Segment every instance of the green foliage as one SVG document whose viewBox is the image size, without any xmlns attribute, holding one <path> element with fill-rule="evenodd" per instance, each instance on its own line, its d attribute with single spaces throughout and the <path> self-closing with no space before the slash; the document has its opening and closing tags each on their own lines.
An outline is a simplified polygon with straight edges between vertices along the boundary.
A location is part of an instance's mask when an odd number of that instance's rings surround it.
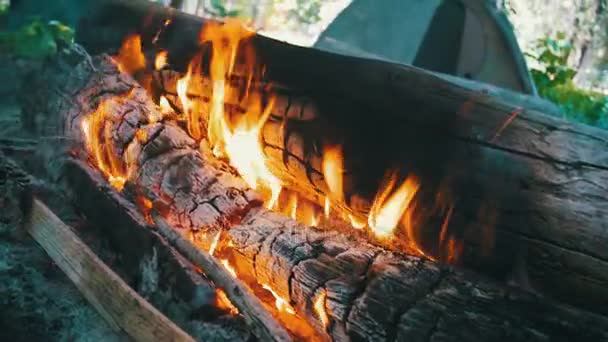
<svg viewBox="0 0 608 342">
<path fill-rule="evenodd" d="M 576 87 L 573 81 L 576 71 L 568 66 L 567 62 L 572 48 L 565 40 L 564 34 L 558 34 L 556 39 L 546 38 L 538 40 L 538 47 L 539 55 L 526 54 L 537 62 L 540 68 L 531 70 L 532 77 L 541 96 L 555 103 L 561 107 L 566 117 L 572 119 L 595 125 L 603 125 L 608 123 L 608 96 Z"/>
<path fill-rule="evenodd" d="M 0 31 L 0 52 L 13 54 L 20 57 L 33 58 L 42 58 L 56 54 L 60 48 L 66 47 L 73 43 L 74 35 L 73 29 L 57 21 L 51 21 L 47 23 L 38 18 L 34 18 L 31 22 L 14 31 Z"/>
<path fill-rule="evenodd" d="M 304 24 L 310 25 L 318 22 L 321 18 L 320 13 L 322 2 L 321 0 L 296 0 L 296 8 L 289 10 L 289 16 L 294 19 L 298 22 Z"/>
<path fill-rule="evenodd" d="M 0 3 L 0 16 L 4 15 L 8 13 L 9 5 L 8 3 Z"/>
<path fill-rule="evenodd" d="M 208 8 L 208 12 L 209 12 L 215 16 L 224 17 L 222 18 L 229 17 L 236 17 L 240 15 L 240 11 L 234 10 L 227 10 L 222 0 L 211 0 L 211 4 L 212 8 L 210 11 Z"/>
</svg>

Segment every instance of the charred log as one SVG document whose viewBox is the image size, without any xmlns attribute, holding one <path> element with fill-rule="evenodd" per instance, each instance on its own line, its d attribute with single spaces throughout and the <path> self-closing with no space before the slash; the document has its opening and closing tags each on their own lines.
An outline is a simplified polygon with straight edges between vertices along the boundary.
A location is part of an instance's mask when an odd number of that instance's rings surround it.
<svg viewBox="0 0 608 342">
<path fill-rule="evenodd" d="M 151 102 L 146 93 L 130 76 L 120 73 L 108 56 L 92 59 L 88 58 L 76 65 L 70 65 L 70 58 L 63 59 L 48 68 L 31 80 L 35 88 L 42 87 L 36 96 L 24 96 L 25 113 L 39 118 L 39 134 L 61 133 L 68 138 L 65 146 L 58 146 L 58 156 L 87 160 L 100 168 L 106 178 L 116 187 L 122 187 L 122 182 L 116 183 L 111 180 L 123 179 L 128 182 L 122 192 L 131 201 L 140 205 L 140 212 L 150 214 L 148 202 L 164 215 L 165 219 L 175 228 L 178 235 L 183 234 L 188 238 L 195 235 L 197 230 L 216 231 L 230 226 L 248 211 L 249 207 L 260 205 L 255 195 L 224 163 L 204 163 L 195 143 L 176 122 L 154 122 L 151 118 L 160 117 L 157 107 Z M 265 340 L 284 341 L 292 339 L 244 285 L 234 278 L 213 258 L 206 256 L 207 264 L 198 265 L 212 282 L 224 290 L 257 337 Z M 69 173 L 74 190 L 83 195 L 100 186 L 81 175 L 91 172 L 76 165 Z M 85 138 L 100 135 L 103 139 L 101 146 L 89 146 L 89 153 L 82 149 L 88 146 Z M 94 215 L 108 215 L 94 207 L 95 196 L 82 196 L 89 199 L 87 212 Z M 95 120 L 96 115 L 103 115 L 103 122 L 90 131 L 84 128 L 87 119 Z M 111 212 L 116 205 L 102 195 L 102 202 Z M 145 241 L 159 236 L 140 232 L 137 236 Z M 128 167 L 120 160 L 124 157 L 135 162 Z M 194 241 L 200 246 L 208 246 L 210 241 Z M 55 85 L 51 88 L 41 86 L 47 81 Z M 106 148 L 107 152 L 100 152 L 94 148 Z M 75 66 L 70 75 L 64 71 Z M 114 234 L 126 234 L 115 230 Z"/>
<path fill-rule="evenodd" d="M 499 285 L 476 275 L 461 272 L 421 258 L 390 252 L 336 232 L 319 231 L 260 208 L 255 195 L 234 175 L 232 170 L 199 150 L 181 127 L 173 121 L 153 122 L 150 118 L 158 117 L 157 109 L 144 90 L 127 75 L 121 74 L 109 59 L 101 57 L 75 64 L 50 65 L 28 83 L 39 95 L 27 97 L 24 103 L 27 115 L 37 116 L 45 129 L 62 128 L 65 135 L 74 140 L 67 147 L 83 148 L 82 120 L 96 111 L 100 103 L 112 102 L 110 124 L 119 127 L 106 143 L 111 144 L 113 153 L 136 157 L 136 169 L 126 172 L 127 184 L 122 194 L 135 201 L 139 194 L 152 201 L 152 207 L 170 223 L 180 242 L 185 241 L 198 230 L 225 229 L 233 242 L 233 254 L 239 273 L 255 277 L 256 282 L 268 283 L 297 309 L 298 313 L 314 324 L 318 332 L 339 340 L 347 338 L 384 340 L 407 338 L 460 340 L 464 338 L 531 340 L 573 338 L 595 340 L 603 340 L 608 322 L 602 317 L 561 306 L 541 297 Z M 191 247 L 191 251 L 209 260 L 209 256 Z M 195 239 L 195 244 L 205 245 Z"/>
<path fill-rule="evenodd" d="M 304 226 L 280 215 L 259 210 L 248 216 L 243 224 L 230 230 L 238 271 L 269 283 L 286 298 L 290 298 L 295 308 L 335 340 L 419 340 L 423 341 L 440 340 L 452 341 L 473 340 L 550 340 L 586 338 L 594 339 L 595 332 L 580 328 L 581 316 L 570 309 L 513 288 L 499 286 L 486 279 L 420 258 L 390 252 L 337 233 Z M 595 329 L 595 324 L 605 319 L 591 314 L 585 314 L 590 320 L 589 329 Z M 586 337 L 582 336 L 583 331 L 591 333 Z M 598 338 L 605 333 L 600 328 Z"/>
<path fill-rule="evenodd" d="M 431 184 L 430 195 L 440 189 L 446 177 L 456 203 L 453 222 L 450 226 L 455 235 L 464 238 L 463 264 L 498 277 L 509 277 L 525 265 L 532 288 L 559 299 L 602 312 L 608 307 L 608 253 L 604 247 L 608 201 L 605 196 L 608 173 L 608 133 L 595 128 L 569 123 L 542 113 L 543 106 L 528 107 L 531 102 L 512 95 L 507 102 L 501 95 L 502 91 L 484 86 L 472 88 L 414 67 L 336 55 L 312 49 L 297 47 L 256 35 L 253 39 L 260 58 L 267 67 L 268 81 L 291 89 L 288 98 L 302 98 L 302 93 L 312 100 L 314 116 L 335 126 L 347 121 L 354 128 L 344 137 L 363 158 L 350 169 L 354 176 L 369 171 L 368 165 L 379 165 L 380 174 L 387 165 L 396 164 L 424 177 L 422 184 Z M 94 13 L 82 21 L 79 40 L 91 49 L 118 49 L 126 33 L 139 32 L 147 50 L 167 49 L 171 66 L 181 71 L 200 48 L 198 32 L 204 23 L 203 19 L 142 4 L 116 0 L 101 3 Z M 299 131 L 289 133 L 281 139 L 276 127 L 270 127 L 269 131 L 284 142 L 276 148 L 271 143 L 267 150 L 270 160 L 293 176 L 293 187 L 311 197 L 324 195 L 324 181 L 319 175 L 314 140 Z M 389 151 L 394 152 L 385 165 L 374 152 L 391 145 L 400 147 Z M 434 241 L 425 246 L 428 253 L 440 259 L 441 252 Z M 440 225 L 420 225 L 420 235 L 436 231 Z M 295 121 L 279 115 L 273 125 L 278 126 Z M 291 150 L 289 140 L 302 140 L 304 145 Z M 488 225 L 495 227 L 494 238 L 486 238 Z M 126 20 L 116 20 L 113 13 L 124 11 Z M 495 249 L 489 258 L 486 244 L 488 239 Z M 383 134 L 369 134 L 371 115 L 374 130 Z M 495 213 L 483 214 L 486 202 Z M 315 152 L 298 159 L 300 150 Z M 311 193 L 309 184 L 300 184 L 303 180 L 314 185 L 315 193 Z M 150 44 L 159 31 L 159 39 Z M 325 125 L 305 122 L 316 127 Z M 167 17 L 172 22 L 165 27 Z"/>
</svg>

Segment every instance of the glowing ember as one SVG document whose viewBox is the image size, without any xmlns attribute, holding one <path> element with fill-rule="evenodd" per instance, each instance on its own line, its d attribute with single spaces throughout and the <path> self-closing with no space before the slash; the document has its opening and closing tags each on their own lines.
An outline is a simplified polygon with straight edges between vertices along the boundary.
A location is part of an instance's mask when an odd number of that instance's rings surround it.
<svg viewBox="0 0 608 342">
<path fill-rule="evenodd" d="M 291 305 L 284 299 L 277 294 L 272 288 L 265 284 L 261 284 L 263 288 L 269 291 L 275 298 L 275 305 L 277 309 L 281 312 L 285 312 L 294 315 L 295 311 Z"/>
<path fill-rule="evenodd" d="M 362 220 L 351 214 L 349 214 L 349 216 L 350 222 L 353 228 L 359 229 L 363 229 L 368 224 L 363 220 Z"/>
<path fill-rule="evenodd" d="M 168 54 L 167 51 L 163 51 L 165 50 L 161 51 L 156 55 L 155 62 L 155 68 L 156 70 L 160 70 L 167 66 L 168 65 L 167 58 Z"/>
<path fill-rule="evenodd" d="M 237 278 L 236 272 L 234 268 L 229 264 L 228 260 L 224 259 L 221 259 L 220 261 L 221 263 L 230 274 L 235 278 Z"/>
<path fill-rule="evenodd" d="M 297 218 L 298 202 L 298 198 L 297 194 L 292 192 L 293 193 L 290 193 L 289 201 L 287 206 L 288 210 L 288 214 L 292 219 L 296 220 Z"/>
<path fill-rule="evenodd" d="M 218 288 L 216 291 L 217 299 L 217 304 L 219 308 L 226 310 L 230 312 L 230 314 L 235 315 L 239 313 L 238 308 L 236 308 L 228 298 L 226 294 L 223 290 Z"/>
<path fill-rule="evenodd" d="M 317 316 L 323 325 L 324 329 L 327 329 L 329 321 L 329 318 L 325 310 L 325 305 L 326 297 L 327 295 L 325 290 L 322 290 L 317 298 L 314 303 L 314 308 L 317 315 Z"/>
<path fill-rule="evenodd" d="M 217 232 L 217 233 L 214 237 L 214 239 L 213 239 L 209 249 L 209 255 L 213 256 L 214 253 L 217 247 L 221 233 L 221 230 Z"/>
<path fill-rule="evenodd" d="M 114 57 L 114 58 L 118 65 L 120 71 L 126 73 L 133 74 L 142 69 L 146 67 L 146 62 L 145 57 L 142 51 L 141 43 L 141 39 L 139 35 L 129 35 L 126 39 L 120 49 L 118 55 Z"/>
<path fill-rule="evenodd" d="M 161 96 L 159 104 L 160 108 L 160 112 L 164 115 L 169 115 L 174 113 L 174 111 L 169 102 L 165 96 Z M 157 122 L 161 120 L 154 120 L 150 117 L 150 122 Z M 153 118 L 156 119 L 158 118 Z"/>
<path fill-rule="evenodd" d="M 327 146 L 324 149 L 322 166 L 323 174 L 330 191 L 331 196 L 334 201 L 340 202 L 344 202 L 343 183 L 343 155 L 341 146 L 337 145 Z"/>
<path fill-rule="evenodd" d="M 304 223 L 315 227 L 318 223 L 318 215 L 313 204 L 311 202 L 304 200 L 299 204 L 297 213 L 298 219 Z"/>
<path fill-rule="evenodd" d="M 377 236 L 382 237 L 386 237 L 390 235 L 396 227 L 416 192 L 417 192 L 419 185 L 416 181 L 411 178 L 407 178 L 397 190 L 393 191 L 397 177 L 395 172 L 390 177 L 387 183 L 378 193 L 370 211 L 368 221 L 368 225 Z"/>
</svg>

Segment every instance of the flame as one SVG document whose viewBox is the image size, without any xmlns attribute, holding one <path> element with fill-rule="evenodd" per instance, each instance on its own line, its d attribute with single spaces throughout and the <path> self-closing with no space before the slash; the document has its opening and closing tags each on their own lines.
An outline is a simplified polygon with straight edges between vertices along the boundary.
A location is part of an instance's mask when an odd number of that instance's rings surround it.
<svg viewBox="0 0 608 342">
<path fill-rule="evenodd" d="M 324 202 L 324 214 L 326 218 L 328 218 L 330 214 L 331 208 L 331 204 L 329 199 L 330 198 L 326 196 Z"/>
<path fill-rule="evenodd" d="M 314 303 L 314 308 L 317 315 L 317 316 L 323 325 L 324 329 L 327 329 L 329 321 L 329 318 L 325 310 L 325 303 L 327 294 L 325 290 L 322 290 L 317 298 Z"/>
<path fill-rule="evenodd" d="M 356 229 L 362 229 L 367 226 L 367 223 L 363 220 L 358 218 L 352 214 L 349 214 L 349 219 L 352 227 Z"/>
<path fill-rule="evenodd" d="M 267 290 L 274 296 L 275 300 L 275 305 L 279 312 L 285 312 L 294 315 L 295 311 L 291 305 L 284 299 L 277 294 L 271 287 L 265 284 L 261 284 L 263 288 Z"/>
<path fill-rule="evenodd" d="M 118 55 L 114 57 L 120 71 L 130 74 L 134 74 L 146 66 L 146 61 L 142 49 L 140 36 L 136 34 L 127 36 L 119 51 Z"/>
<path fill-rule="evenodd" d="M 167 66 L 168 64 L 167 60 L 168 54 L 169 53 L 165 50 L 161 50 L 163 51 L 158 52 L 155 59 L 155 68 L 156 70 L 160 70 Z"/>
<path fill-rule="evenodd" d="M 237 278 L 237 275 L 235 269 L 229 264 L 228 260 L 224 259 L 221 259 L 220 261 L 221 263 L 228 272 L 235 278 Z"/>
<path fill-rule="evenodd" d="M 171 105 L 165 96 L 161 96 L 159 101 L 160 111 L 163 115 L 167 115 L 175 113 L 174 112 L 173 107 L 172 109 Z M 160 121 L 161 120 L 157 120 L 155 121 L 151 119 L 150 121 L 153 123 L 154 122 Z"/>
<path fill-rule="evenodd" d="M 216 156 L 225 156 L 236 169 L 251 188 L 256 189 L 261 187 L 270 191 L 270 195 L 265 204 L 267 208 L 272 208 L 276 205 L 282 186 L 281 181 L 270 171 L 266 165 L 260 136 L 262 127 L 270 115 L 274 102 L 271 98 L 267 104 L 263 105 L 262 95 L 245 88 L 245 95 L 241 102 L 247 110 L 233 123 L 229 122 L 228 116 L 224 112 L 224 99 L 230 97 L 231 88 L 227 86 L 226 80 L 231 74 L 235 63 L 240 42 L 244 39 L 250 37 L 253 33 L 244 29 L 238 21 L 230 20 L 223 24 L 208 24 L 201 33 L 201 42 L 211 42 L 213 55 L 211 59 L 210 72 L 213 89 L 207 131 L 207 138 Z M 256 64 L 254 58 L 248 58 L 245 65 L 249 70 L 248 75 L 253 78 L 256 73 Z M 251 78 L 246 86 L 251 86 Z"/>
<path fill-rule="evenodd" d="M 221 230 L 219 230 L 212 241 L 209 250 L 209 255 L 213 256 L 214 253 L 217 247 L 221 233 Z"/>
<path fill-rule="evenodd" d="M 287 206 L 288 214 L 291 218 L 295 220 L 297 219 L 298 201 L 298 197 L 296 193 L 292 192 L 291 192 L 289 197 L 289 201 Z"/>
<path fill-rule="evenodd" d="M 81 126 L 86 146 L 90 156 L 97 167 L 106 177 L 112 186 L 121 191 L 127 178 L 126 168 L 125 164 L 116 152 L 112 140 L 112 133 L 115 127 L 109 114 L 112 108 L 112 99 L 106 99 L 101 102 L 96 110 L 82 119 Z"/>
<path fill-rule="evenodd" d="M 319 222 L 318 215 L 313 204 L 314 203 L 304 200 L 299 204 L 298 211 L 298 219 L 304 223 L 312 226 L 316 226 Z"/>
<path fill-rule="evenodd" d="M 322 169 L 325 180 L 329 188 L 332 199 L 339 202 L 344 202 L 343 183 L 343 153 L 340 145 L 331 145 L 324 148 L 323 154 Z"/>
<path fill-rule="evenodd" d="M 219 308 L 222 309 L 229 311 L 231 315 L 235 315 L 239 313 L 239 309 L 235 307 L 229 299 L 226 294 L 223 290 L 218 288 L 216 291 L 217 299 L 217 303 L 216 303 Z"/>
<path fill-rule="evenodd" d="M 368 219 L 368 225 L 378 237 L 386 237 L 390 235 L 396 227 L 416 192 L 417 192 L 419 185 L 413 178 L 409 177 L 404 181 L 398 189 L 393 191 L 397 178 L 396 172 L 393 172 L 384 186 L 378 193 L 370 211 Z"/>
</svg>

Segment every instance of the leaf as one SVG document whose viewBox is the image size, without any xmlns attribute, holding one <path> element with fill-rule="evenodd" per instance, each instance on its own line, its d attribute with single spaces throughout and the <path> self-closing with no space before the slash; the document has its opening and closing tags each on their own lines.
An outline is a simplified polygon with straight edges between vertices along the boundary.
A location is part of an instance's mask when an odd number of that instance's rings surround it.
<svg viewBox="0 0 608 342">
<path fill-rule="evenodd" d="M 74 30 L 68 26 L 61 23 L 57 21 L 51 21 L 47 24 L 56 41 L 60 41 L 68 45 L 73 43 L 74 39 Z"/>
</svg>

